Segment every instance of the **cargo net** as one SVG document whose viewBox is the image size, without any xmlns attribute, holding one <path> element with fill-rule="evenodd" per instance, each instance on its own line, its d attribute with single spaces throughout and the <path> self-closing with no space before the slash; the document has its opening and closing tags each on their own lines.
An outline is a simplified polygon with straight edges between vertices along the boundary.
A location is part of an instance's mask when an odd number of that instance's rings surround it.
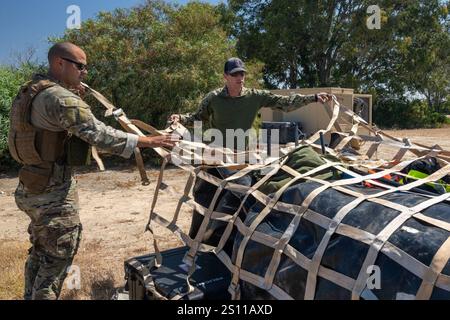
<svg viewBox="0 0 450 320">
<path fill-rule="evenodd" d="M 195 259 L 198 252 L 213 252 L 231 272 L 229 292 L 234 299 L 450 299 L 450 202 L 450 190 L 445 182 L 450 172 L 450 153 L 437 146 L 428 146 L 391 136 L 370 125 L 360 117 L 334 100 L 324 107 L 329 109 L 331 120 L 327 128 L 302 141 L 298 146 L 285 146 L 276 162 L 243 166 L 233 162 L 196 165 L 182 164 L 176 165 L 190 173 L 182 195 L 174 194 L 179 200 L 172 218 L 167 219 L 156 212 L 158 194 L 162 189 L 171 190 L 163 183 L 164 168 L 174 157 L 173 153 L 162 149 L 163 162 L 154 195 L 147 229 L 153 234 L 157 268 L 162 262 L 157 236 L 153 232 L 155 223 L 168 229 L 190 248 L 183 260 L 189 267 L 187 278 L 189 291 L 178 295 L 173 299 L 179 299 L 193 291 L 190 280 L 196 269 Z M 411 177 L 405 170 L 418 161 L 434 161 L 435 169 L 423 177 Z M 185 233 L 177 224 L 181 208 L 185 205 L 193 209 L 193 218 L 190 233 Z M 333 148 L 325 147 L 327 155 L 323 155 L 318 141 L 321 134 L 331 133 L 340 137 Z M 210 147 L 200 143 L 182 141 L 177 148 L 185 149 L 187 154 L 198 148 L 206 149 Z M 391 160 L 379 159 L 374 156 L 381 147 L 389 147 L 395 154 Z M 348 133 L 340 131 L 340 124 L 346 122 L 352 127 Z M 357 134 L 360 127 L 371 134 Z M 152 287 L 152 279 L 147 277 L 147 286 Z"/>
</svg>

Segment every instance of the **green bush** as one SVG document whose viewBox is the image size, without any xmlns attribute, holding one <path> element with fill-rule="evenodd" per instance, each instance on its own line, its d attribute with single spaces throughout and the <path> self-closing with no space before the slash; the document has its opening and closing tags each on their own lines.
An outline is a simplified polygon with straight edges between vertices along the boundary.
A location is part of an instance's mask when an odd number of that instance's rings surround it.
<svg viewBox="0 0 450 320">
<path fill-rule="evenodd" d="M 434 112 L 433 112 L 425 101 L 419 100 L 409 101 L 401 99 L 385 99 L 377 102 L 374 111 L 374 122 L 381 128 L 405 129 L 422 128 L 433 128 L 441 126 L 442 124 L 446 122 L 446 115 Z"/>
<path fill-rule="evenodd" d="M 119 9 L 112 12 L 102 12 L 96 18 L 85 21 L 80 30 L 71 30 L 61 39 L 52 39 L 56 41 L 71 41 L 84 49 L 88 56 L 89 72 L 86 82 L 95 89 L 103 93 L 111 102 L 125 111 L 130 118 L 139 119 L 160 128 L 164 128 L 169 115 L 173 113 L 182 113 L 195 110 L 203 97 L 211 90 L 223 85 L 223 65 L 227 58 L 236 55 L 234 40 L 228 39 L 219 11 L 212 5 L 195 2 L 182 6 L 173 6 L 160 1 L 149 1 L 143 5 L 130 9 Z M 1 112 L 2 139 L 0 150 L 0 161 L 10 157 L 7 148 L 8 115 L 11 102 L 21 83 L 28 79 L 28 74 L 10 69 L 4 67 L 1 82 L 8 82 L 7 86 L 1 85 L 3 101 Z M 249 61 L 247 64 L 248 70 L 247 86 L 259 87 L 262 79 L 262 64 Z M 114 119 L 104 119 L 104 108 L 88 96 L 87 101 L 98 118 L 110 125 L 120 128 Z"/>
<path fill-rule="evenodd" d="M 130 118 L 137 118 L 160 128 L 165 127 L 168 116 L 173 113 L 182 113 L 192 111 L 197 108 L 201 98 L 209 91 L 223 85 L 223 65 L 227 58 L 235 56 L 234 41 L 228 38 L 221 21 L 221 17 L 214 6 L 197 2 L 192 2 L 183 6 L 172 6 L 161 1 L 148 1 L 145 5 L 127 10 L 119 9 L 113 12 L 101 13 L 96 19 L 86 21 L 80 30 L 72 30 L 65 35 L 64 39 L 72 42 L 83 48 L 87 54 L 90 68 L 87 81 L 92 87 L 101 92 L 117 106 L 123 108 Z M 248 63 L 249 71 L 248 85 L 255 86 L 262 77 L 261 71 L 262 66 L 256 63 Z M 95 102 L 87 101 L 92 103 L 94 113 L 100 117 L 102 107 L 96 108 Z"/>
<path fill-rule="evenodd" d="M 450 125 L 450 117 L 446 117 L 445 121 L 445 125 L 446 124 Z"/>
<path fill-rule="evenodd" d="M 8 146 L 9 116 L 10 109 L 12 101 L 17 94 L 19 88 L 25 81 L 26 74 L 22 70 L 4 66 L 0 66 L 0 167 L 2 172 L 7 169 L 5 168 L 11 164 L 11 158 L 8 150 Z"/>
<path fill-rule="evenodd" d="M 161 129 L 165 127 L 169 115 L 175 113 L 184 113 L 196 110 L 202 98 L 210 91 L 224 85 L 223 72 L 223 64 L 229 57 L 236 56 L 235 41 L 227 36 L 220 12 L 213 5 L 196 2 L 191 2 L 183 6 L 173 6 L 161 1 L 148 1 L 142 6 L 130 9 L 119 9 L 112 12 L 100 13 L 96 19 L 88 20 L 83 24 L 81 29 L 69 31 L 62 40 L 70 41 L 78 45 L 87 53 L 89 68 L 87 83 L 93 88 L 101 92 L 115 105 L 123 109 L 131 119 L 139 119 Z M 262 82 L 262 64 L 256 61 L 247 61 L 248 74 L 246 80 L 246 86 L 258 88 Z M 102 115 L 105 109 L 87 96 L 87 101 L 92 107 L 94 114 L 101 120 L 114 127 L 119 127 L 114 119 L 105 119 Z M 155 163 L 161 159 L 151 150 L 144 150 L 143 154 L 147 162 Z"/>
</svg>

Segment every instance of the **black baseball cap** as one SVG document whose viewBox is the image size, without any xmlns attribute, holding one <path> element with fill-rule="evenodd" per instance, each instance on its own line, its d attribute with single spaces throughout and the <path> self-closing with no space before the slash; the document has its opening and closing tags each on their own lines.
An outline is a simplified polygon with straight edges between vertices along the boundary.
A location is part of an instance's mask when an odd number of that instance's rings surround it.
<svg viewBox="0 0 450 320">
<path fill-rule="evenodd" d="M 224 69 L 224 73 L 227 74 L 232 74 L 238 72 L 247 72 L 247 69 L 246 71 L 245 66 L 241 59 L 237 58 L 230 58 L 225 64 Z"/>
</svg>

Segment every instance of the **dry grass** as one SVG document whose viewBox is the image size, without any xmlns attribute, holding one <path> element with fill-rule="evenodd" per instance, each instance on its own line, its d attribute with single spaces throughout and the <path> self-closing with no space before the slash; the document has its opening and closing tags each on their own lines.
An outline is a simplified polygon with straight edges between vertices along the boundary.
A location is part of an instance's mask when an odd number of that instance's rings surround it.
<svg viewBox="0 0 450 320">
<path fill-rule="evenodd" d="M 4 240 L 0 242 L 0 300 L 15 300 L 23 298 L 24 282 L 24 267 L 30 244 L 27 242 L 21 242 Z"/>
<path fill-rule="evenodd" d="M 122 286 L 124 282 L 123 277 L 123 260 L 111 259 L 112 257 L 108 255 L 107 251 L 100 241 L 96 242 L 92 242 L 82 245 L 75 258 L 73 264 L 79 267 L 81 279 L 81 290 L 70 290 L 64 285 L 61 295 L 61 299 L 66 300 L 110 300 L 118 287 Z"/>
<path fill-rule="evenodd" d="M 75 258 L 74 264 L 80 268 L 81 276 L 81 290 L 69 289 L 64 285 L 61 295 L 61 299 L 66 300 L 110 300 L 118 288 L 124 285 L 123 262 L 126 257 L 114 257 L 108 253 L 104 246 L 99 242 L 92 242 L 82 246 Z M 0 244 L 0 300 L 18 300 L 23 298 L 24 282 L 23 272 L 29 246 L 29 242 L 22 242 L 2 240 Z M 142 253 L 143 248 L 137 250 L 133 250 L 133 253 Z"/>
</svg>

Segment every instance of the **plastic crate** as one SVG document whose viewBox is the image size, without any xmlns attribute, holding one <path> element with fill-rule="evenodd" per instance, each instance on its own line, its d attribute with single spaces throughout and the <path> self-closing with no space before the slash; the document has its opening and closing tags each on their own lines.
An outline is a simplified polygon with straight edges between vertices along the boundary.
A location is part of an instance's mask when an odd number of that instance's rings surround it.
<svg viewBox="0 0 450 320">
<path fill-rule="evenodd" d="M 269 141 L 269 136 L 273 136 L 273 130 L 279 130 L 279 144 L 285 144 L 293 142 L 297 142 L 300 140 L 305 138 L 305 134 L 301 131 L 302 127 L 300 123 L 296 122 L 262 122 L 261 129 L 267 129 L 267 138 Z"/>
<path fill-rule="evenodd" d="M 151 268 L 156 258 L 156 254 L 151 254 L 130 259 L 125 262 L 125 267 L 126 289 L 129 293 L 130 300 L 154 300 L 156 297 L 155 290 L 165 298 L 170 299 L 181 293 L 182 294 L 187 291 L 186 277 L 188 269 L 186 265 L 182 262 L 184 256 L 188 250 L 188 247 L 182 247 L 162 252 L 163 260 L 162 266 L 158 268 Z M 181 298 L 184 300 L 227 300 L 231 299 L 228 289 L 231 280 L 231 276 L 229 271 L 221 261 L 216 257 L 214 253 L 208 253 L 198 252 L 196 263 L 197 269 L 191 278 L 191 285 L 195 287 L 194 292 Z M 149 279 L 153 280 L 154 285 L 149 285 Z"/>
</svg>

